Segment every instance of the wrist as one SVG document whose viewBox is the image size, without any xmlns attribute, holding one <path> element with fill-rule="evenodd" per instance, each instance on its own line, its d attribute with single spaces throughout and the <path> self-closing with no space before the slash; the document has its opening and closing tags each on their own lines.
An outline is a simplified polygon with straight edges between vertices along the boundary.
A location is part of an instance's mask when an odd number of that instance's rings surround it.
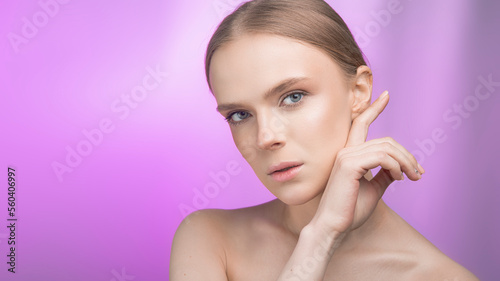
<svg viewBox="0 0 500 281">
<path fill-rule="evenodd" d="M 312 241 L 318 248 L 328 252 L 330 257 L 333 253 L 333 252 L 341 243 L 346 234 L 345 232 L 340 232 L 332 229 L 328 229 L 318 224 L 314 223 L 310 223 L 303 228 L 300 234 L 300 239 L 306 239 Z"/>
<path fill-rule="evenodd" d="M 346 220 L 335 219 L 330 216 L 329 217 L 323 216 L 316 214 L 312 219 L 307 226 L 311 229 L 317 232 L 323 233 L 326 235 L 334 235 L 339 237 L 342 236 L 342 237 L 349 232 L 352 223 Z"/>
</svg>

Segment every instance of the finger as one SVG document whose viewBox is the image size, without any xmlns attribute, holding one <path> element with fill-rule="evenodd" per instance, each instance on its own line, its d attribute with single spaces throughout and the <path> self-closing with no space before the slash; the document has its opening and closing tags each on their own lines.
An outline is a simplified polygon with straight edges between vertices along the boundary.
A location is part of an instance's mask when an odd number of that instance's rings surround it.
<svg viewBox="0 0 500 281">
<path fill-rule="evenodd" d="M 359 159 L 360 158 L 364 159 L 360 161 L 366 162 L 362 166 L 362 168 L 367 169 L 371 169 L 375 168 L 379 166 L 383 169 L 387 170 L 393 180 L 401 180 L 404 178 L 401 173 L 401 166 L 399 162 L 389 154 L 383 151 L 377 150 L 379 151 L 373 151 L 367 152 L 361 155 L 355 156 Z"/>
<path fill-rule="evenodd" d="M 377 99 L 374 103 L 373 103 L 362 113 L 353 120 L 346 144 L 346 147 L 361 144 L 365 142 L 368 134 L 368 129 L 370 125 L 379 115 L 385 108 L 389 100 L 389 96 L 387 91 L 384 91 Z"/>
<path fill-rule="evenodd" d="M 391 176 L 390 171 L 384 169 L 380 169 L 380 170 L 370 182 L 372 183 L 376 190 L 379 196 L 379 200 L 383 195 L 385 192 L 387 188 L 394 180 L 395 179 Z"/>
<path fill-rule="evenodd" d="M 381 168 L 375 177 L 370 181 L 374 187 L 377 191 L 380 197 L 382 196 L 388 186 L 395 180 L 402 180 L 401 168 L 398 162 L 388 154 L 381 151 L 374 152 L 369 152 L 359 156 L 349 157 L 349 160 L 354 161 L 358 163 L 363 162 L 361 168 L 367 169 L 371 169 L 380 166 Z"/>
<path fill-rule="evenodd" d="M 374 144 L 367 148 L 368 151 L 374 150 L 375 151 L 383 151 L 386 153 L 396 161 L 397 161 L 400 167 L 400 173 L 402 172 L 406 174 L 408 178 L 414 181 L 421 179 L 421 175 L 419 173 L 417 169 L 417 165 L 412 162 L 403 152 L 391 144 L 387 142 L 383 142 L 378 144 Z M 402 179 L 402 174 L 401 177 L 395 177 L 395 179 Z"/>
<path fill-rule="evenodd" d="M 421 179 L 421 174 L 420 167 L 415 157 L 410 153 L 400 144 L 390 137 L 371 140 L 361 145 L 353 147 L 349 154 L 352 155 L 358 155 L 369 152 L 382 151 L 387 153 L 397 161 L 398 161 L 400 165 L 403 172 L 407 174 L 408 178 L 415 181 Z"/>
<path fill-rule="evenodd" d="M 418 162 L 415 156 L 411 153 L 402 145 L 390 137 L 387 137 L 379 139 L 380 141 L 387 142 L 391 144 L 401 151 L 408 159 L 411 163 L 413 167 L 416 174 L 423 174 L 425 171 L 421 165 Z"/>
</svg>

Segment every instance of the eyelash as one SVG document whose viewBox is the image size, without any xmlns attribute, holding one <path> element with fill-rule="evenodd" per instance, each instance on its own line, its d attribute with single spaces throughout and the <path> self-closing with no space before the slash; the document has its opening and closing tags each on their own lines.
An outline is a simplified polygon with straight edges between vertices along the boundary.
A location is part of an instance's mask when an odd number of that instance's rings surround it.
<svg viewBox="0 0 500 281">
<path fill-rule="evenodd" d="M 287 105 L 283 105 L 288 108 L 292 108 L 297 106 L 301 104 L 304 97 L 307 96 L 308 92 L 307 94 L 306 92 L 297 90 L 289 93 L 285 95 L 283 99 L 281 100 L 280 104 L 287 98 L 295 94 L 302 94 L 302 98 L 297 102 L 292 104 Z M 244 111 L 240 111 L 236 110 L 238 111 L 233 111 L 229 113 L 228 114 L 225 118 L 226 122 L 227 122 L 231 125 L 238 125 L 244 122 L 248 117 L 244 119 L 241 121 L 232 121 L 232 116 L 237 113 L 241 112 L 245 112 Z"/>
</svg>

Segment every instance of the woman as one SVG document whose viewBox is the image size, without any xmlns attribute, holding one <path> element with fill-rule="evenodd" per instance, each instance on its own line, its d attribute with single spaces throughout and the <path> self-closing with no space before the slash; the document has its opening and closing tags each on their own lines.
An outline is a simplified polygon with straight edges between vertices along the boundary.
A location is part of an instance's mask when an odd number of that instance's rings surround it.
<svg viewBox="0 0 500 281">
<path fill-rule="evenodd" d="M 189 215 L 178 228 L 172 246 L 170 280 L 463 280 L 478 280 L 473 274 L 446 256 L 390 209 L 380 198 L 393 180 L 403 180 L 404 175 L 414 181 L 421 179 L 424 170 L 407 150 L 390 137 L 366 141 L 369 126 L 385 108 L 390 97 L 386 91 L 371 105 L 372 73 L 345 23 L 328 4 L 320 0 L 257 0 L 246 3 L 224 19 L 210 41 L 206 56 L 206 73 L 209 86 L 217 101 L 217 109 L 228 121 L 235 144 L 262 182 L 278 199 L 253 207 L 234 210 L 202 210 Z M 380 170 L 373 178 L 369 170 L 381 166 Z"/>
</svg>

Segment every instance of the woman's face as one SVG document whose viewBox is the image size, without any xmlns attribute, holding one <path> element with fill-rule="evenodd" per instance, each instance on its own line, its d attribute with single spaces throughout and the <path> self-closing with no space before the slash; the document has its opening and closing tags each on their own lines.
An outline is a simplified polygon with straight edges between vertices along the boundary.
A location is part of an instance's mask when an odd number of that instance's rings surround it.
<svg viewBox="0 0 500 281">
<path fill-rule="evenodd" d="M 234 141 L 238 149 L 251 166 L 262 183 L 278 198 L 287 204 L 295 205 L 305 203 L 317 196 L 324 190 L 334 163 L 336 153 L 345 146 L 352 119 L 353 92 L 346 81 L 340 67 L 327 55 L 313 46 L 280 36 L 261 34 L 242 35 L 241 37 L 222 46 L 213 55 L 210 68 L 210 81 L 218 106 L 218 111 L 228 120 Z"/>
</svg>

